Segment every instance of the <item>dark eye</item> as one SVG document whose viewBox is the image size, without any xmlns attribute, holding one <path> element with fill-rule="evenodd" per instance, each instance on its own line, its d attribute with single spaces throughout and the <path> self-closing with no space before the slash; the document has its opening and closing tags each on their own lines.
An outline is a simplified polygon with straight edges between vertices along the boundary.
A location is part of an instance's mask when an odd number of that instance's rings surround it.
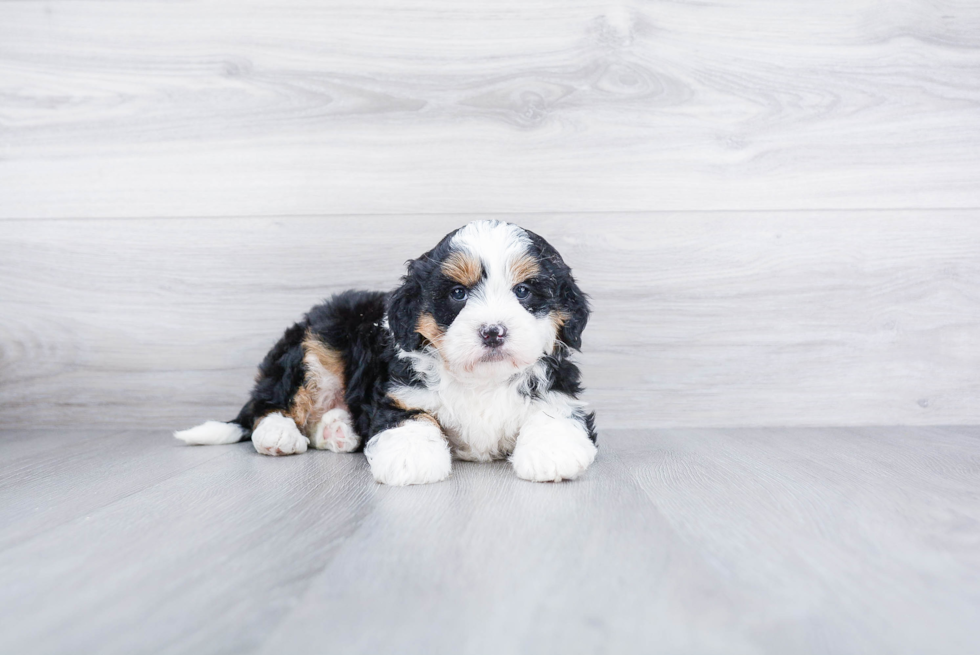
<svg viewBox="0 0 980 655">
<path fill-rule="evenodd" d="M 454 300 L 458 301 L 462 301 L 466 299 L 468 295 L 468 292 L 466 288 L 461 286 L 455 286 L 450 292 L 450 297 Z"/>
<path fill-rule="evenodd" d="M 527 285 L 521 284 L 514 287 L 513 291 L 518 299 L 526 299 L 531 293 L 530 289 Z"/>
</svg>

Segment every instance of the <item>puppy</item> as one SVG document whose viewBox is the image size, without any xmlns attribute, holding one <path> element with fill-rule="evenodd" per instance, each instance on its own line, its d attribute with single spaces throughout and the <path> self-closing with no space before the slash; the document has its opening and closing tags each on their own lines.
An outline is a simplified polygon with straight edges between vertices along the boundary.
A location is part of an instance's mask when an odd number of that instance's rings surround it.
<svg viewBox="0 0 980 655">
<path fill-rule="evenodd" d="M 231 423 L 210 421 L 174 435 L 188 444 L 227 444 L 251 438 L 256 451 L 269 456 L 303 453 L 309 446 L 343 453 L 363 448 L 375 480 L 392 486 L 437 482 L 449 477 L 452 457 L 476 462 L 508 457 L 520 479 L 557 482 L 578 477 L 596 456 L 594 417 L 576 397 L 581 391 L 579 370 L 569 357 L 571 349 L 578 350 L 589 313 L 588 303 L 559 254 L 543 238 L 514 224 L 477 220 L 447 235 L 431 250 L 411 262 L 399 288 L 390 293 L 348 290 L 311 309 L 302 321 L 290 327 L 261 363 L 251 398 Z"/>
</svg>

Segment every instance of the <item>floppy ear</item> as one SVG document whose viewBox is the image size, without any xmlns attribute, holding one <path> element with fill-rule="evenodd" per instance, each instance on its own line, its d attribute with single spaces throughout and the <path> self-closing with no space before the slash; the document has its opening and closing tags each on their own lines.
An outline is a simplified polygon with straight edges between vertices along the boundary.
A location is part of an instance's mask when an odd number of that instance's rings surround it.
<svg viewBox="0 0 980 655">
<path fill-rule="evenodd" d="M 417 260 L 413 260 L 408 263 L 408 274 L 402 278 L 402 285 L 389 296 L 387 307 L 388 324 L 397 344 L 405 351 L 412 351 L 420 348 L 422 339 L 416 330 L 422 307 L 422 288 L 419 276 L 419 264 Z"/>
<path fill-rule="evenodd" d="M 580 351 L 582 341 L 581 336 L 589 318 L 590 312 L 586 295 L 580 290 L 567 267 L 558 277 L 557 296 L 560 308 L 567 318 L 559 330 L 558 338 L 568 346 Z"/>
<path fill-rule="evenodd" d="M 525 230 L 538 253 L 545 272 L 553 277 L 556 283 L 555 297 L 559 308 L 567 318 L 558 332 L 558 339 L 569 347 L 579 350 L 581 346 L 581 336 L 589 318 L 590 312 L 586 295 L 580 290 L 571 274 L 571 269 L 566 265 L 561 256 L 544 238 L 528 230 Z"/>
</svg>

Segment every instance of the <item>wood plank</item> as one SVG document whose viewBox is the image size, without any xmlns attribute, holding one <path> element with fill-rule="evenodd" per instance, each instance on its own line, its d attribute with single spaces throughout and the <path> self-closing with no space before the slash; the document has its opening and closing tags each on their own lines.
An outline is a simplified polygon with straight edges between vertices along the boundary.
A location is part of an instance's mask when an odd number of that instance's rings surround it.
<svg viewBox="0 0 980 655">
<path fill-rule="evenodd" d="M 4 503 L 29 504 L 40 490 L 62 522 L 34 531 L 31 517 L 3 523 L 0 571 L 0 651 L 29 653 L 88 652 L 117 653 L 244 652 L 255 647 L 277 619 L 289 611 L 313 574 L 331 558 L 345 536 L 358 528 L 379 489 L 371 479 L 363 456 L 329 457 L 319 451 L 295 458 L 260 457 L 249 444 L 210 448 L 184 446 L 164 432 L 128 431 L 129 445 L 118 439 L 96 459 L 77 459 L 68 447 L 59 462 L 39 462 L 39 472 L 56 469 L 53 479 L 15 485 L 6 490 Z"/>
<path fill-rule="evenodd" d="M 316 2 L 272 1 L 185 3 L 61 0 L 0 2 L 0 217 L 8 218 L 584 211 L 980 207 L 976 181 L 980 175 L 980 90 L 975 73 L 980 63 L 980 6 L 973 2 L 911 0 L 898 6 L 873 0 L 831 0 L 815 3 L 726 0 L 714 3 L 584 0 L 506 1 L 460 5 L 449 0 Z"/>
<path fill-rule="evenodd" d="M 385 496 L 331 564 L 318 574 L 292 612 L 271 632 L 261 652 L 427 653 L 638 652 L 751 653 L 753 644 L 739 631 L 736 617 L 750 598 L 721 578 L 713 567 L 681 541 L 643 492 L 625 476 L 614 438 L 583 480 L 569 485 L 533 485 L 515 478 L 508 464 L 456 464 L 450 483 Z"/>
<path fill-rule="evenodd" d="M 52 428 L 38 429 L 4 430 L 3 435 L 3 457 L 0 461 L 0 485 L 10 471 L 20 466 L 22 462 L 31 460 L 43 455 L 49 451 L 61 448 L 65 445 L 61 439 L 51 439 Z M 85 429 L 60 427 L 54 434 L 71 433 L 71 444 L 80 443 L 113 435 L 115 431 L 99 428 L 89 428 Z"/>
<path fill-rule="evenodd" d="M 978 635 L 975 618 L 980 608 L 975 590 L 980 582 L 980 544 L 978 489 L 980 428 L 900 428 L 853 429 L 664 431 L 644 440 L 640 433 L 618 453 L 634 477 L 683 540 L 744 594 L 779 608 L 774 611 L 743 609 L 752 618 L 745 627 L 772 652 L 820 652 L 967 653 L 974 650 Z"/>
<path fill-rule="evenodd" d="M 579 484 L 530 486 L 506 477 L 505 464 L 490 472 L 476 465 L 461 467 L 453 485 L 437 485 L 415 494 L 387 494 L 344 550 L 311 584 L 297 608 L 275 629 L 262 652 L 433 653 L 570 652 L 639 653 L 712 653 L 971 652 L 980 634 L 976 621 L 980 575 L 978 483 L 980 432 L 971 430 L 704 430 L 613 432 L 594 469 Z"/>
<path fill-rule="evenodd" d="M 149 436 L 129 431 L 105 431 L 100 435 L 91 431 L 78 432 L 63 427 L 55 434 L 33 430 L 15 435 L 4 434 L 3 443 L 4 458 L 0 467 L 0 524 L 9 526 L 0 537 L 0 549 L 20 544 L 61 525 L 70 522 L 217 457 L 230 455 L 230 451 L 215 449 L 175 449 L 164 431 Z M 34 443 L 38 452 L 24 453 L 26 442 Z M 12 443 L 22 445 L 19 452 L 11 447 Z"/>
<path fill-rule="evenodd" d="M 448 482 L 421 487 L 387 488 L 372 482 L 363 456 L 313 452 L 290 458 L 261 457 L 248 446 L 184 447 L 162 432 L 133 430 L 106 441 L 101 460 L 79 458 L 71 433 L 54 434 L 62 458 L 37 460 L 38 478 L 6 487 L 1 506 L 28 500 L 47 489 L 64 491 L 48 498 L 66 520 L 20 540 L 23 517 L 0 524 L 0 651 L 23 653 L 96 652 L 105 653 L 397 652 L 412 653 L 589 652 L 629 653 L 971 653 L 980 637 L 980 503 L 980 431 L 976 428 L 689 429 L 609 431 L 594 465 L 580 481 L 555 485 L 518 481 L 506 464 L 457 463 Z M 164 468 L 198 457 L 200 464 L 158 476 L 153 459 Z M 131 492 L 108 499 L 107 490 L 127 484 Z"/>
<path fill-rule="evenodd" d="M 980 424 L 980 275 L 980 211 L 913 212 L 609 214 L 600 224 L 592 215 L 528 215 L 521 222 L 550 239 L 573 267 L 595 308 L 581 357 L 589 399 L 599 410 L 599 427 L 767 425 Z M 258 361 L 286 327 L 322 297 L 347 288 L 392 288 L 402 271 L 404 261 L 427 250 L 460 219 L 443 216 L 8 222 L 0 238 L 0 425 L 11 427 L 54 426 L 181 427 L 209 418 L 231 418 L 245 398 Z"/>
</svg>

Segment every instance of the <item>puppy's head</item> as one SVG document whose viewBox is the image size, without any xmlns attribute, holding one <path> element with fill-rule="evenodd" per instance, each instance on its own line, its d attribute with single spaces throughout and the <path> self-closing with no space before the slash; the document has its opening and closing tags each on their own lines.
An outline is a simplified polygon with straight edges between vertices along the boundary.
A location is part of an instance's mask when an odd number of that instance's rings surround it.
<svg viewBox="0 0 980 655">
<path fill-rule="evenodd" d="M 512 375 L 534 364 L 541 357 L 553 353 L 559 342 L 578 350 L 589 313 L 587 302 L 560 255 L 542 237 L 511 224 L 494 221 L 476 221 L 446 236 L 436 247 L 408 264 L 408 273 L 389 299 L 388 324 L 400 349 L 413 352 L 431 346 L 438 351 L 448 368 L 458 375 L 489 377 Z"/>
</svg>

